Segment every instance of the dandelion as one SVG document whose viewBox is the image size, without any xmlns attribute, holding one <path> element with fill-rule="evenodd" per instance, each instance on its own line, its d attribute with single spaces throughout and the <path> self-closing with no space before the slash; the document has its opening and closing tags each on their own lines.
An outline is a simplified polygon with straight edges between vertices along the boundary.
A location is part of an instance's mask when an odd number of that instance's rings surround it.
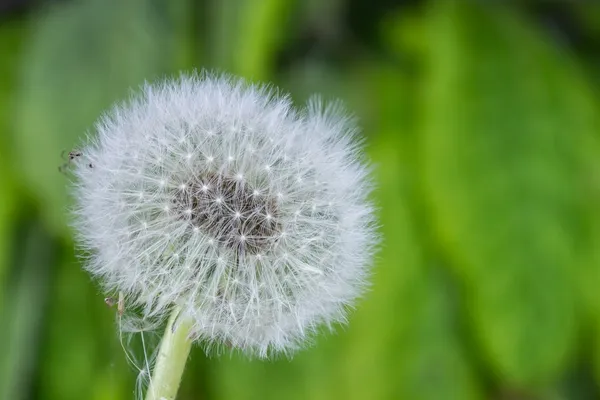
<svg viewBox="0 0 600 400">
<path fill-rule="evenodd" d="M 293 354 L 319 326 L 344 321 L 347 308 L 363 292 L 376 239 L 373 208 L 369 200 L 372 185 L 368 163 L 364 160 L 356 126 L 337 105 L 324 107 L 319 100 L 311 100 L 304 110 L 293 109 L 290 98 L 267 86 L 253 85 L 226 75 L 195 74 L 144 86 L 142 91 L 123 104 L 117 105 L 99 120 L 89 141 L 80 150 L 75 165 L 75 226 L 81 247 L 87 255 L 85 268 L 100 281 L 107 293 L 123 293 L 126 306 L 139 309 L 144 319 L 169 321 L 170 337 L 177 336 L 177 330 L 185 329 L 184 339 L 207 347 L 225 345 L 262 359 L 278 353 Z M 162 346 L 168 354 L 174 343 Z M 155 370 L 161 369 L 161 353 Z"/>
</svg>

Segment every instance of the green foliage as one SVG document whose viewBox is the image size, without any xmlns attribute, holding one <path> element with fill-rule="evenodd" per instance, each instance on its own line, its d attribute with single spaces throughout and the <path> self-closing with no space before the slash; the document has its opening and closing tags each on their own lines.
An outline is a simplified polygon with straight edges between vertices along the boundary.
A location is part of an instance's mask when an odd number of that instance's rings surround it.
<svg viewBox="0 0 600 400">
<path fill-rule="evenodd" d="M 12 109 L 12 98 L 14 90 L 14 79 L 18 65 L 17 55 L 21 39 L 21 34 L 16 23 L 10 23 L 0 28 L 0 51 L 3 55 L 0 59 L 0 100 L 4 106 L 0 108 L 0 238 L 0 288 L 2 288 L 9 268 L 10 248 L 12 241 L 10 236 L 15 220 L 17 190 L 15 182 L 16 174 L 11 174 L 10 167 L 10 155 L 7 149 L 8 142 L 7 133 L 11 130 L 10 117 Z M 4 296 L 0 290 L 0 311 L 4 305 Z"/>
<path fill-rule="evenodd" d="M 7 300 L 1 315 L 6 328 L 2 333 L 0 368 L 0 398 L 18 398 L 27 385 L 38 357 L 37 351 L 39 346 L 33 343 L 39 342 L 38 338 L 42 332 L 38 327 L 42 321 L 48 293 L 48 282 L 54 259 L 55 248 L 51 239 L 38 223 L 26 221 L 18 235 L 20 239 L 13 254 L 14 258 L 13 263 L 16 268 L 13 285 L 7 286 L 6 292 Z"/>
<path fill-rule="evenodd" d="M 591 100 L 586 93 L 571 90 L 579 84 L 576 72 L 560 61 L 561 56 L 512 14 L 499 10 L 493 13 L 470 7 L 440 6 L 430 11 L 430 28 L 429 78 L 424 109 L 422 160 L 424 184 L 439 236 L 468 288 L 474 331 L 491 366 L 510 383 L 526 386 L 547 384 L 563 372 L 574 349 L 577 324 L 574 296 L 578 261 L 576 238 L 586 211 L 580 204 L 583 191 L 579 184 L 584 170 L 587 136 L 595 134 L 590 121 Z"/>
<path fill-rule="evenodd" d="M 386 240 L 381 253 L 381 261 L 377 266 L 371 295 L 360 307 L 351 323 L 350 338 L 342 354 L 355 362 L 345 364 L 344 386 L 348 387 L 346 397 L 358 399 L 372 398 L 449 399 L 473 399 L 482 398 L 463 343 L 459 335 L 459 321 L 457 317 L 457 300 L 450 277 L 442 270 L 443 262 L 432 248 L 420 226 L 423 222 L 418 207 L 414 204 L 415 198 L 414 188 L 406 172 L 410 168 L 402 158 L 399 149 L 402 144 L 398 130 L 383 131 L 373 146 L 372 155 L 379 168 L 381 219 L 387 223 L 381 228 Z"/>
<path fill-rule="evenodd" d="M 55 263 L 48 298 L 52 300 L 46 309 L 47 319 L 45 335 L 40 361 L 40 399 L 58 399 L 73 400 L 82 398 L 101 399 L 130 399 L 134 388 L 133 366 L 127 365 L 126 355 L 119 342 L 119 332 L 114 310 L 107 308 L 103 301 L 103 296 L 94 286 L 85 272 L 80 269 L 71 249 L 63 251 Z M 117 358 L 111 355 L 122 354 Z"/>
<path fill-rule="evenodd" d="M 244 76 L 250 79 L 259 81 L 268 80 L 271 75 L 275 56 L 289 33 L 288 24 L 292 21 L 292 13 L 300 8 L 297 0 L 224 0 L 210 3 L 211 29 L 209 36 L 209 52 L 211 57 L 210 62 L 212 68 L 224 69 L 231 73 Z M 252 14 L 252 18 L 247 17 Z"/>
<path fill-rule="evenodd" d="M 179 399 L 507 399 L 596 399 L 600 393 L 600 104 L 597 93 L 597 53 L 560 39 L 535 18 L 535 0 L 525 7 L 480 2 L 424 1 L 419 6 L 388 9 L 385 2 L 371 1 L 367 10 L 354 1 L 239 0 L 158 1 L 81 0 L 58 2 L 22 17 L 0 22 L 0 323 L 0 398 L 47 399 L 133 399 L 136 369 L 126 357 L 142 362 L 135 345 L 126 354 L 121 343 L 115 311 L 105 306 L 102 293 L 80 267 L 67 226 L 67 178 L 57 172 L 61 151 L 74 149 L 101 112 L 113 102 L 127 98 L 129 88 L 187 69 L 207 67 L 237 73 L 253 80 L 275 81 L 301 99 L 313 92 L 344 99 L 363 125 L 378 184 L 376 194 L 383 242 L 374 266 L 371 289 L 352 314 L 347 328 L 338 326 L 315 337 L 311 347 L 290 360 L 254 361 L 235 355 L 207 359 L 200 349 L 193 349 Z M 597 7 L 577 4 L 559 9 L 571 13 L 589 43 L 600 43 Z"/>
</svg>

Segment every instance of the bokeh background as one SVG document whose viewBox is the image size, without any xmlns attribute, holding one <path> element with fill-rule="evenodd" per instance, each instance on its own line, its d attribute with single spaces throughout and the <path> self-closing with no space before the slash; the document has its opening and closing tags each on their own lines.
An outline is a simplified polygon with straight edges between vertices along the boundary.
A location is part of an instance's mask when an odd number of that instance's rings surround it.
<svg viewBox="0 0 600 400">
<path fill-rule="evenodd" d="M 97 284 L 81 269 L 68 223 L 68 178 L 58 172 L 62 151 L 74 149 L 102 110 L 144 82 L 195 68 L 221 69 L 258 81 L 273 81 L 302 103 L 313 91 L 342 100 L 361 121 L 378 180 L 376 195 L 384 240 L 374 268 L 372 289 L 352 312 L 349 325 L 315 337 L 311 346 L 291 360 L 251 361 L 237 355 L 207 358 L 199 347 L 193 350 L 179 399 L 304 399 L 525 400 L 600 399 L 600 1 L 531 1 L 251 0 L 118 0 L 0 1 L 0 399 L 97 400 L 133 399 L 136 394 L 136 373 L 120 344 L 115 309 L 107 307 Z"/>
</svg>

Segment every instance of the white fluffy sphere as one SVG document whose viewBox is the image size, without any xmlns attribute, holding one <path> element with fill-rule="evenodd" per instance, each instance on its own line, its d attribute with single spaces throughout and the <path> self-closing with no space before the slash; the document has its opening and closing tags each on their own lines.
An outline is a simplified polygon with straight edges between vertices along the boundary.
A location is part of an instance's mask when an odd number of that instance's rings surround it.
<svg viewBox="0 0 600 400">
<path fill-rule="evenodd" d="M 288 97 L 279 95 L 266 87 L 247 84 L 242 79 L 204 74 L 185 76 L 146 87 L 129 101 L 113 108 L 96 125 L 92 137 L 75 158 L 76 227 L 82 248 L 87 252 L 86 268 L 101 281 L 107 292 L 124 292 L 128 307 L 141 305 L 144 318 L 162 318 L 177 304 L 185 317 L 193 321 L 193 337 L 206 344 L 223 343 L 261 357 L 277 352 L 295 350 L 318 325 L 344 320 L 345 310 L 363 291 L 376 239 L 373 206 L 369 200 L 372 184 L 368 164 L 364 161 L 355 125 L 336 107 L 322 107 L 319 101 L 311 101 L 305 110 L 295 111 Z"/>
</svg>

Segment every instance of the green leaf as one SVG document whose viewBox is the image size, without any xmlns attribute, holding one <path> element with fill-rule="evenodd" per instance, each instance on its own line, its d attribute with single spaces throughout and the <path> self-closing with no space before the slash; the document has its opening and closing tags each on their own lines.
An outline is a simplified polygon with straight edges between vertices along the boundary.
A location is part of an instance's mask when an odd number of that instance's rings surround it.
<svg viewBox="0 0 600 400">
<path fill-rule="evenodd" d="M 441 399 L 475 399 L 483 398 L 460 332 L 460 316 L 453 282 L 440 267 L 443 263 L 429 239 L 426 217 L 423 213 L 416 177 L 414 153 L 414 133 L 417 99 L 411 95 L 417 87 L 411 76 L 397 67 L 379 64 L 358 73 L 371 89 L 369 107 L 376 112 L 366 127 L 378 126 L 371 141 L 370 153 L 377 167 L 376 173 L 378 185 L 376 200 L 380 210 L 380 220 L 383 237 L 382 250 L 378 255 L 371 290 L 350 321 L 349 336 L 341 353 L 344 357 L 342 382 L 337 389 L 345 392 L 345 398 L 400 398 L 426 400 Z"/>
<path fill-rule="evenodd" d="M 15 159 L 19 161 L 29 189 L 39 201 L 46 219 L 56 232 L 65 232 L 66 179 L 56 169 L 63 161 L 60 157 L 62 151 L 76 147 L 102 111 L 114 101 L 125 97 L 130 87 L 136 88 L 146 80 L 153 80 L 171 69 L 174 57 L 168 21 L 164 21 L 151 0 L 137 0 L 124 2 L 116 0 L 88 0 L 77 2 L 57 4 L 33 23 L 32 34 L 22 61 L 21 90 L 17 95 L 17 103 L 14 142 Z"/>
<path fill-rule="evenodd" d="M 384 132 L 380 142 L 373 149 L 372 154 L 379 167 L 381 219 L 384 240 L 381 258 L 375 271 L 372 291 L 351 322 L 349 341 L 343 355 L 352 362 L 344 363 L 347 376 L 343 384 L 347 391 L 345 398 L 400 398 L 424 400 L 445 399 L 476 399 L 482 396 L 459 334 L 459 322 L 452 282 L 440 268 L 440 262 L 425 240 L 423 231 L 418 228 L 419 214 L 417 208 L 410 203 L 415 199 L 406 163 L 400 156 L 399 142 L 393 140 L 401 134 L 396 131 Z"/>
<path fill-rule="evenodd" d="M 440 2 L 431 6 L 429 12 L 428 80 L 425 95 L 420 155 L 423 169 L 423 183 L 438 235 L 468 289 L 468 299 L 475 335 L 494 374 L 510 385 L 529 388 L 546 385 L 564 371 L 574 350 L 577 321 L 575 290 L 580 259 L 578 243 L 586 216 L 582 201 L 590 140 L 594 128 L 592 105 L 578 78 L 579 73 L 567 55 L 548 45 L 548 41 L 514 15 L 499 7 L 478 7 L 470 3 Z"/>
<path fill-rule="evenodd" d="M 586 216 L 586 232 L 578 241 L 579 245 L 578 252 L 581 256 L 581 267 L 578 275 L 579 281 L 579 292 L 583 305 L 585 320 L 586 333 L 591 336 L 593 352 L 589 352 L 590 345 L 587 341 L 582 344 L 586 355 L 592 355 L 592 361 L 595 371 L 596 382 L 600 385 L 600 293 L 598 286 L 600 279 L 600 159 L 600 146 L 591 142 L 587 148 L 590 161 L 589 166 L 590 172 L 587 176 L 588 189 L 584 197 L 588 212 Z M 596 95 L 596 116 L 595 125 L 596 139 L 600 141 L 600 100 Z"/>
</svg>

